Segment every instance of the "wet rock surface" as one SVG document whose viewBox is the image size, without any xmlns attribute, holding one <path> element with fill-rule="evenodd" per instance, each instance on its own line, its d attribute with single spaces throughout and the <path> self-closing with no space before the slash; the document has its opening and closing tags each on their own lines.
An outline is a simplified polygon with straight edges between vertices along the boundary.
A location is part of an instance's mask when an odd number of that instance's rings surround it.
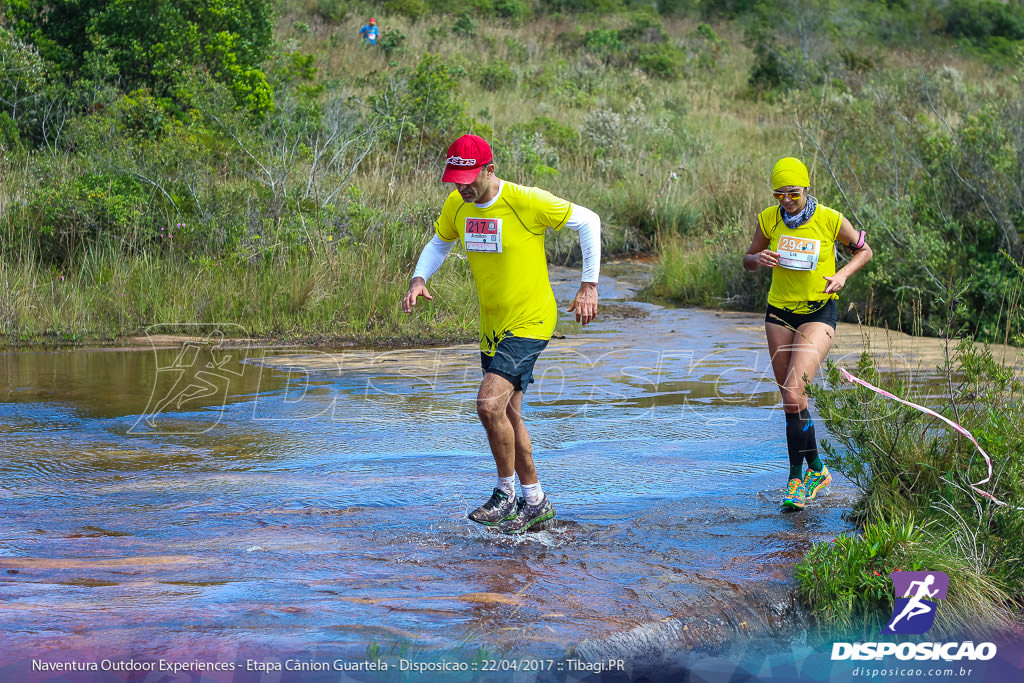
<svg viewBox="0 0 1024 683">
<path fill-rule="evenodd" d="M 265 651 L 363 652 L 373 644 L 425 652 L 471 651 L 600 661 L 622 657 L 658 666 L 674 666 L 742 640 L 790 638 L 804 621 L 792 598 L 792 566 L 813 543 L 850 530 L 843 516 L 857 497 L 854 488 L 838 475 L 830 493 L 794 515 L 779 512 L 787 470 L 783 417 L 768 363 L 761 315 L 667 308 L 628 300 L 643 286 L 644 272 L 623 267 L 600 286 L 610 314 L 581 330 L 563 311 L 560 333 L 541 357 L 525 404 L 541 482 L 558 512 L 556 525 L 518 538 L 503 537 L 464 520 L 494 487 L 493 463 L 474 409 L 480 357 L 474 344 L 437 349 L 319 351 L 200 347 L 188 356 L 177 349 L 4 355 L 7 385 L 0 388 L 0 514 L 8 526 L 0 545 L 0 643 L 6 658 L 101 651 L 151 657 L 236 657 Z M 553 284 L 562 310 L 576 291 L 578 272 L 554 269 Z"/>
</svg>

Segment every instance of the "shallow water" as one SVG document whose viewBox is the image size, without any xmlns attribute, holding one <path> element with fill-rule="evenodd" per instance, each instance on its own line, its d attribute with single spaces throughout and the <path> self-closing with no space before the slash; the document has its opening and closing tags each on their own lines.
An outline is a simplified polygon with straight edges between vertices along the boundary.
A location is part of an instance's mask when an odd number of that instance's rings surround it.
<svg viewBox="0 0 1024 683">
<path fill-rule="evenodd" d="M 759 316 L 626 303 L 635 287 L 627 273 L 602 285 L 604 300 L 623 300 L 585 331 L 566 321 L 539 361 L 525 409 L 541 480 L 559 515 L 555 528 L 515 539 L 494 535 L 464 519 L 492 488 L 495 470 L 474 410 L 480 363 L 475 346 L 420 350 L 320 352 L 223 346 L 1 354 L 0 365 L 0 649 L 3 659 L 103 657 L 236 659 L 260 653 L 364 653 L 370 648 L 560 657 L 574 651 L 584 658 L 622 649 L 623 637 L 666 641 L 649 647 L 696 647 L 724 642 L 741 633 L 780 633 L 800 624 L 790 598 L 792 565 L 812 543 L 849 530 L 842 516 L 857 494 L 840 476 L 829 494 L 795 515 L 778 511 L 787 465 L 783 417 L 769 369 Z M 569 271 L 554 271 L 557 298 L 567 302 L 575 288 Z"/>
</svg>

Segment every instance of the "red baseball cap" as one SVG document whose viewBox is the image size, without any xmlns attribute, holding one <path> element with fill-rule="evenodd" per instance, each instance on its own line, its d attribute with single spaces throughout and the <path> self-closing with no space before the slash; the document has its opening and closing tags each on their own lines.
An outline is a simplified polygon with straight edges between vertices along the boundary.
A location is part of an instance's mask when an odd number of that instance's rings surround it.
<svg viewBox="0 0 1024 683">
<path fill-rule="evenodd" d="M 369 20 L 369 23 L 376 23 L 376 19 L 371 17 Z"/>
<path fill-rule="evenodd" d="M 482 167 L 492 162 L 493 158 L 492 151 L 486 140 L 476 135 L 468 134 L 459 138 L 449 147 L 446 160 L 446 167 L 442 177 L 442 182 L 449 182 L 461 184 L 470 184 L 477 178 Z"/>
</svg>

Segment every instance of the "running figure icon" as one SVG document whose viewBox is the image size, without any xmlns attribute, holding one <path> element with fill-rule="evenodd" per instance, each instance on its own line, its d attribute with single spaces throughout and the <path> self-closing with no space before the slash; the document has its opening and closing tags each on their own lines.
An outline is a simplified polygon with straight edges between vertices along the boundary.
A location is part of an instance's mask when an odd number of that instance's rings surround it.
<svg viewBox="0 0 1024 683">
<path fill-rule="evenodd" d="M 896 572 L 889 574 L 893 581 L 896 596 L 891 620 L 882 633 L 915 634 L 922 634 L 931 628 L 935 620 L 938 601 L 946 598 L 949 580 L 945 573 L 936 571 Z"/>
<path fill-rule="evenodd" d="M 910 584 L 909 591 L 914 591 L 916 586 L 916 592 L 913 596 L 909 596 L 909 600 L 904 608 L 900 613 L 888 626 L 889 630 L 894 630 L 896 623 L 905 618 L 908 621 L 914 617 L 931 612 L 935 608 L 930 604 L 921 601 L 926 597 L 930 598 L 935 596 L 939 593 L 938 589 L 932 590 L 928 589 L 934 584 L 935 578 L 933 574 L 929 574 L 923 581 L 915 581 Z"/>
</svg>

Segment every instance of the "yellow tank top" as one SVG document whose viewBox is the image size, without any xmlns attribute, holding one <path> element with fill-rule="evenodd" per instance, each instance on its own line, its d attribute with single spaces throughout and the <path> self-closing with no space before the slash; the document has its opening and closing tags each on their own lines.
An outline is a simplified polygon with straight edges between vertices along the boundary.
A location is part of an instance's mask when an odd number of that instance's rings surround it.
<svg viewBox="0 0 1024 683">
<path fill-rule="evenodd" d="M 544 239 L 547 228 L 561 229 L 571 214 L 572 204 L 540 188 L 522 186 L 503 181 L 498 196 L 484 207 L 464 202 L 456 190 L 449 195 L 435 224 L 437 235 L 445 241 L 460 240 L 465 250 L 476 286 L 480 308 L 480 347 L 488 355 L 493 355 L 498 342 L 507 335 L 542 340 L 550 339 L 557 319 L 557 307 L 548 276 Z"/>
<path fill-rule="evenodd" d="M 780 254 L 779 263 L 773 270 L 771 287 L 768 296 L 768 305 L 798 313 L 810 313 L 816 311 L 830 299 L 838 298 L 838 294 L 824 294 L 827 283 L 825 277 L 836 273 L 834 244 L 841 226 L 842 216 L 839 212 L 819 204 L 815 210 L 810 220 L 796 228 L 789 228 L 783 223 L 780 205 L 769 207 L 758 214 L 758 220 L 761 231 L 770 242 L 770 249 Z"/>
</svg>

